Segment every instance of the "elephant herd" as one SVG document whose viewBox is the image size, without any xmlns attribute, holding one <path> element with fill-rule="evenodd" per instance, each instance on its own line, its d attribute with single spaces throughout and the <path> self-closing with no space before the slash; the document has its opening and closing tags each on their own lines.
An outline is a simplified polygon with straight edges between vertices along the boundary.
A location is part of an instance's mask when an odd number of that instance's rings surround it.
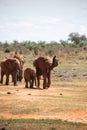
<svg viewBox="0 0 87 130">
<path fill-rule="evenodd" d="M 51 83 L 51 70 L 58 65 L 58 60 L 55 55 L 53 58 L 51 63 L 48 58 L 44 57 L 39 57 L 33 61 L 33 66 L 35 67 L 36 71 L 30 68 L 26 68 L 23 73 L 24 62 L 24 58 L 22 55 L 22 57 L 19 55 L 15 54 L 14 56 L 10 58 L 6 58 L 1 61 L 0 63 L 1 69 L 1 78 L 0 83 L 3 84 L 3 79 L 5 74 L 6 76 L 6 78 L 5 85 L 9 85 L 9 78 L 10 74 L 12 77 L 12 81 L 15 87 L 17 85 L 17 81 L 22 81 L 23 76 L 24 77 L 25 83 L 25 88 L 29 88 L 27 87 L 33 88 L 35 82 L 35 86 L 37 86 L 37 88 L 40 88 L 40 80 L 42 75 L 43 77 L 43 89 L 49 88 Z M 28 84 L 29 82 L 30 86 Z"/>
</svg>

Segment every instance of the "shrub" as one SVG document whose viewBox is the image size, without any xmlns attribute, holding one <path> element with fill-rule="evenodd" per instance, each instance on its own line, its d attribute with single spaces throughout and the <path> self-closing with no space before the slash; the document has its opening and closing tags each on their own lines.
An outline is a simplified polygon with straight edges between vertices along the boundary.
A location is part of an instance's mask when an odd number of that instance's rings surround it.
<svg viewBox="0 0 87 130">
<path fill-rule="evenodd" d="M 10 51 L 7 47 L 4 52 L 6 53 L 10 53 Z"/>
</svg>

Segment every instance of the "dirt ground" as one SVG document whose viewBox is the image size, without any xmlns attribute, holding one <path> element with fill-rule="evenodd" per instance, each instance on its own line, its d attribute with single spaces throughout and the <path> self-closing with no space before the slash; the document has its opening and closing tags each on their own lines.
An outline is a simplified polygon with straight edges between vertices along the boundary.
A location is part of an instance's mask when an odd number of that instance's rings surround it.
<svg viewBox="0 0 87 130">
<path fill-rule="evenodd" d="M 83 82 L 82 84 L 74 82 L 64 82 L 60 81 L 60 82 L 55 83 L 55 81 L 49 89 L 26 89 L 24 88 L 24 84 L 19 84 L 19 85 L 15 87 L 11 86 L 0 85 L 0 119 L 11 119 L 9 118 L 16 119 L 22 118 L 24 119 L 28 118 L 41 119 L 60 119 L 74 122 L 78 122 L 87 123 L 87 88 L 85 84 Z"/>
</svg>

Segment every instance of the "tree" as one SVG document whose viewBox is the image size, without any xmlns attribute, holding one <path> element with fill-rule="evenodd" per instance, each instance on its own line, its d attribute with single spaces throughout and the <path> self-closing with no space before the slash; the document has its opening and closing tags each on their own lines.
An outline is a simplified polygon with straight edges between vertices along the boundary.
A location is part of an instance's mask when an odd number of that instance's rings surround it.
<svg viewBox="0 0 87 130">
<path fill-rule="evenodd" d="M 69 39 L 67 39 L 76 44 L 78 44 L 83 41 L 86 41 L 87 39 L 87 37 L 84 35 L 80 35 L 80 34 L 76 32 L 73 32 L 69 34 Z"/>
<path fill-rule="evenodd" d="M 18 41 L 16 40 L 13 41 L 14 44 L 18 44 Z"/>
<path fill-rule="evenodd" d="M 87 39 L 85 35 L 81 35 L 80 39 L 82 40 L 80 41 L 86 41 Z"/>
<path fill-rule="evenodd" d="M 64 40 L 60 40 L 60 43 L 64 46 L 68 45 L 68 42 Z"/>
<path fill-rule="evenodd" d="M 80 37 L 79 33 L 76 32 L 76 33 L 73 32 L 69 34 L 69 39 L 67 39 L 74 43 L 79 44 L 80 42 Z"/>
</svg>

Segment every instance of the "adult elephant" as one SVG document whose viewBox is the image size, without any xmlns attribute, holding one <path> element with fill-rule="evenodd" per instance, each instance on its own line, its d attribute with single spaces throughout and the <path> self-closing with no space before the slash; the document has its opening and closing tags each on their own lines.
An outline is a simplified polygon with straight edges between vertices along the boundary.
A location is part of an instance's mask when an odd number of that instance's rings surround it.
<svg viewBox="0 0 87 130">
<path fill-rule="evenodd" d="M 51 63 L 50 63 L 48 58 L 42 57 L 37 58 L 33 63 L 34 67 L 35 65 L 36 70 L 37 84 L 38 89 L 40 85 L 40 78 L 42 74 L 43 77 L 43 88 L 45 89 L 50 87 L 51 81 L 51 76 L 50 78 L 51 74 L 51 70 L 58 65 L 58 58 L 57 60 L 56 56 L 54 56 Z"/>
<path fill-rule="evenodd" d="M 20 54 L 16 54 L 12 57 L 16 59 L 20 62 L 20 66 L 23 72 L 24 62 L 24 56 Z M 20 81 L 20 78 L 17 74 L 17 81 Z M 13 79 L 12 80 L 13 82 Z"/>
<path fill-rule="evenodd" d="M 20 63 L 21 68 L 23 69 L 24 63 L 24 56 L 22 55 L 16 54 L 12 57 L 18 59 Z"/>
<path fill-rule="evenodd" d="M 3 78 L 5 74 L 6 76 L 6 80 L 5 84 L 8 85 L 9 85 L 9 75 L 12 75 L 12 79 L 13 79 L 14 86 L 17 85 L 17 77 L 18 75 L 20 82 L 22 80 L 23 76 L 23 72 L 21 67 L 20 64 L 19 60 L 18 60 L 14 58 L 8 58 L 3 60 L 2 59 L 0 66 L 1 64 L 1 81 L 0 82 L 3 83 Z"/>
</svg>

